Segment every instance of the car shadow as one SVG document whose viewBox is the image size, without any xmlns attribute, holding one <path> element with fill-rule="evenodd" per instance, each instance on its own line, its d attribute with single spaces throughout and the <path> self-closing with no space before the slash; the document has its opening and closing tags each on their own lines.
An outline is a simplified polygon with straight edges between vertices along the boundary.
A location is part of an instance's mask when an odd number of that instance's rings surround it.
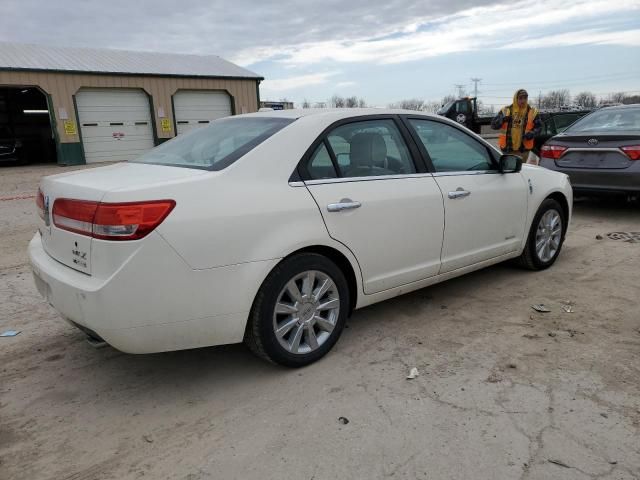
<svg viewBox="0 0 640 480">
<path fill-rule="evenodd" d="M 577 214 L 582 215 L 593 215 L 600 216 L 604 214 L 610 218 L 613 214 L 613 219 L 624 220 L 628 218 L 638 220 L 638 216 L 640 212 L 640 195 L 634 199 L 628 199 L 627 197 L 619 195 L 601 196 L 581 196 L 575 195 L 573 204 L 574 216 Z"/>
</svg>

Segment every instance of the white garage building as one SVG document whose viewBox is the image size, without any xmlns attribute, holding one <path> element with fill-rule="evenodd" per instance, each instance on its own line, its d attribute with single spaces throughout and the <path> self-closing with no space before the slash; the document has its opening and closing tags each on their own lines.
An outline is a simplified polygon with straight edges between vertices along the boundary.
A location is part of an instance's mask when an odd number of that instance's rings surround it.
<svg viewBox="0 0 640 480">
<path fill-rule="evenodd" d="M 0 42 L 0 125 L 6 125 L 21 138 L 28 138 L 36 123 L 38 136 L 45 140 L 48 132 L 51 145 L 55 145 L 55 156 L 60 164 L 74 164 L 126 160 L 132 159 L 158 144 L 178 134 L 206 125 L 213 120 L 231 115 L 257 111 L 259 103 L 259 84 L 263 77 L 216 56 L 183 55 L 98 49 L 48 47 Z"/>
</svg>

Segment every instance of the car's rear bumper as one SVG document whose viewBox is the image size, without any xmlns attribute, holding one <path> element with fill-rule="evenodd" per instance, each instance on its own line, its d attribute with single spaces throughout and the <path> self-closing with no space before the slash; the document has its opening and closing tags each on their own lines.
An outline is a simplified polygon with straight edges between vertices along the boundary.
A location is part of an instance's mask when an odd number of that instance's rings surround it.
<svg viewBox="0 0 640 480">
<path fill-rule="evenodd" d="M 640 162 L 637 164 L 625 169 L 581 169 L 561 168 L 557 166 L 553 160 L 545 159 L 541 159 L 539 165 L 548 169 L 564 173 L 569 176 L 574 192 L 595 193 L 636 193 L 640 192 Z"/>
<path fill-rule="evenodd" d="M 29 254 L 36 285 L 40 293 L 67 320 L 93 332 L 117 349 L 129 353 L 150 353 L 242 342 L 249 311 L 261 280 L 277 261 L 256 262 L 202 270 L 193 270 L 158 236 L 140 249 L 113 275 L 106 280 L 93 277 L 74 270 L 60 263 L 47 254 L 43 248 L 40 236 L 38 232 L 29 244 Z"/>
</svg>

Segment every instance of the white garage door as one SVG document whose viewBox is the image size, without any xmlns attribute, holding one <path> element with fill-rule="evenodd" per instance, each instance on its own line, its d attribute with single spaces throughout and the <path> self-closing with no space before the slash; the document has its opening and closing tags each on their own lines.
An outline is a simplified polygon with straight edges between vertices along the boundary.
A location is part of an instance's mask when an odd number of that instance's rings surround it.
<svg viewBox="0 0 640 480">
<path fill-rule="evenodd" d="M 86 161 L 88 163 L 131 160 L 151 149 L 154 145 L 150 108 L 148 96 L 140 89 L 81 89 L 76 95 L 76 101 Z"/>
<path fill-rule="evenodd" d="M 229 95 L 224 92 L 198 91 L 178 91 L 173 97 L 173 103 L 177 128 L 177 135 L 199 127 L 206 126 L 211 121 L 220 118 L 232 115 L 231 103 Z"/>
</svg>

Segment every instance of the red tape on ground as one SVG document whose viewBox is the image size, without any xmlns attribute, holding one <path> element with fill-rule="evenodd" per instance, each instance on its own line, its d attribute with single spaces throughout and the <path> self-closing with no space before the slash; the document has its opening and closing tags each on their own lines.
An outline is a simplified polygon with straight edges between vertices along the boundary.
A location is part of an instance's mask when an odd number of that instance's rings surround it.
<svg viewBox="0 0 640 480">
<path fill-rule="evenodd" d="M 21 195 L 23 196 L 4 197 L 0 197 L 0 201 L 11 201 L 16 200 L 31 199 L 35 198 L 35 195 Z"/>
</svg>

